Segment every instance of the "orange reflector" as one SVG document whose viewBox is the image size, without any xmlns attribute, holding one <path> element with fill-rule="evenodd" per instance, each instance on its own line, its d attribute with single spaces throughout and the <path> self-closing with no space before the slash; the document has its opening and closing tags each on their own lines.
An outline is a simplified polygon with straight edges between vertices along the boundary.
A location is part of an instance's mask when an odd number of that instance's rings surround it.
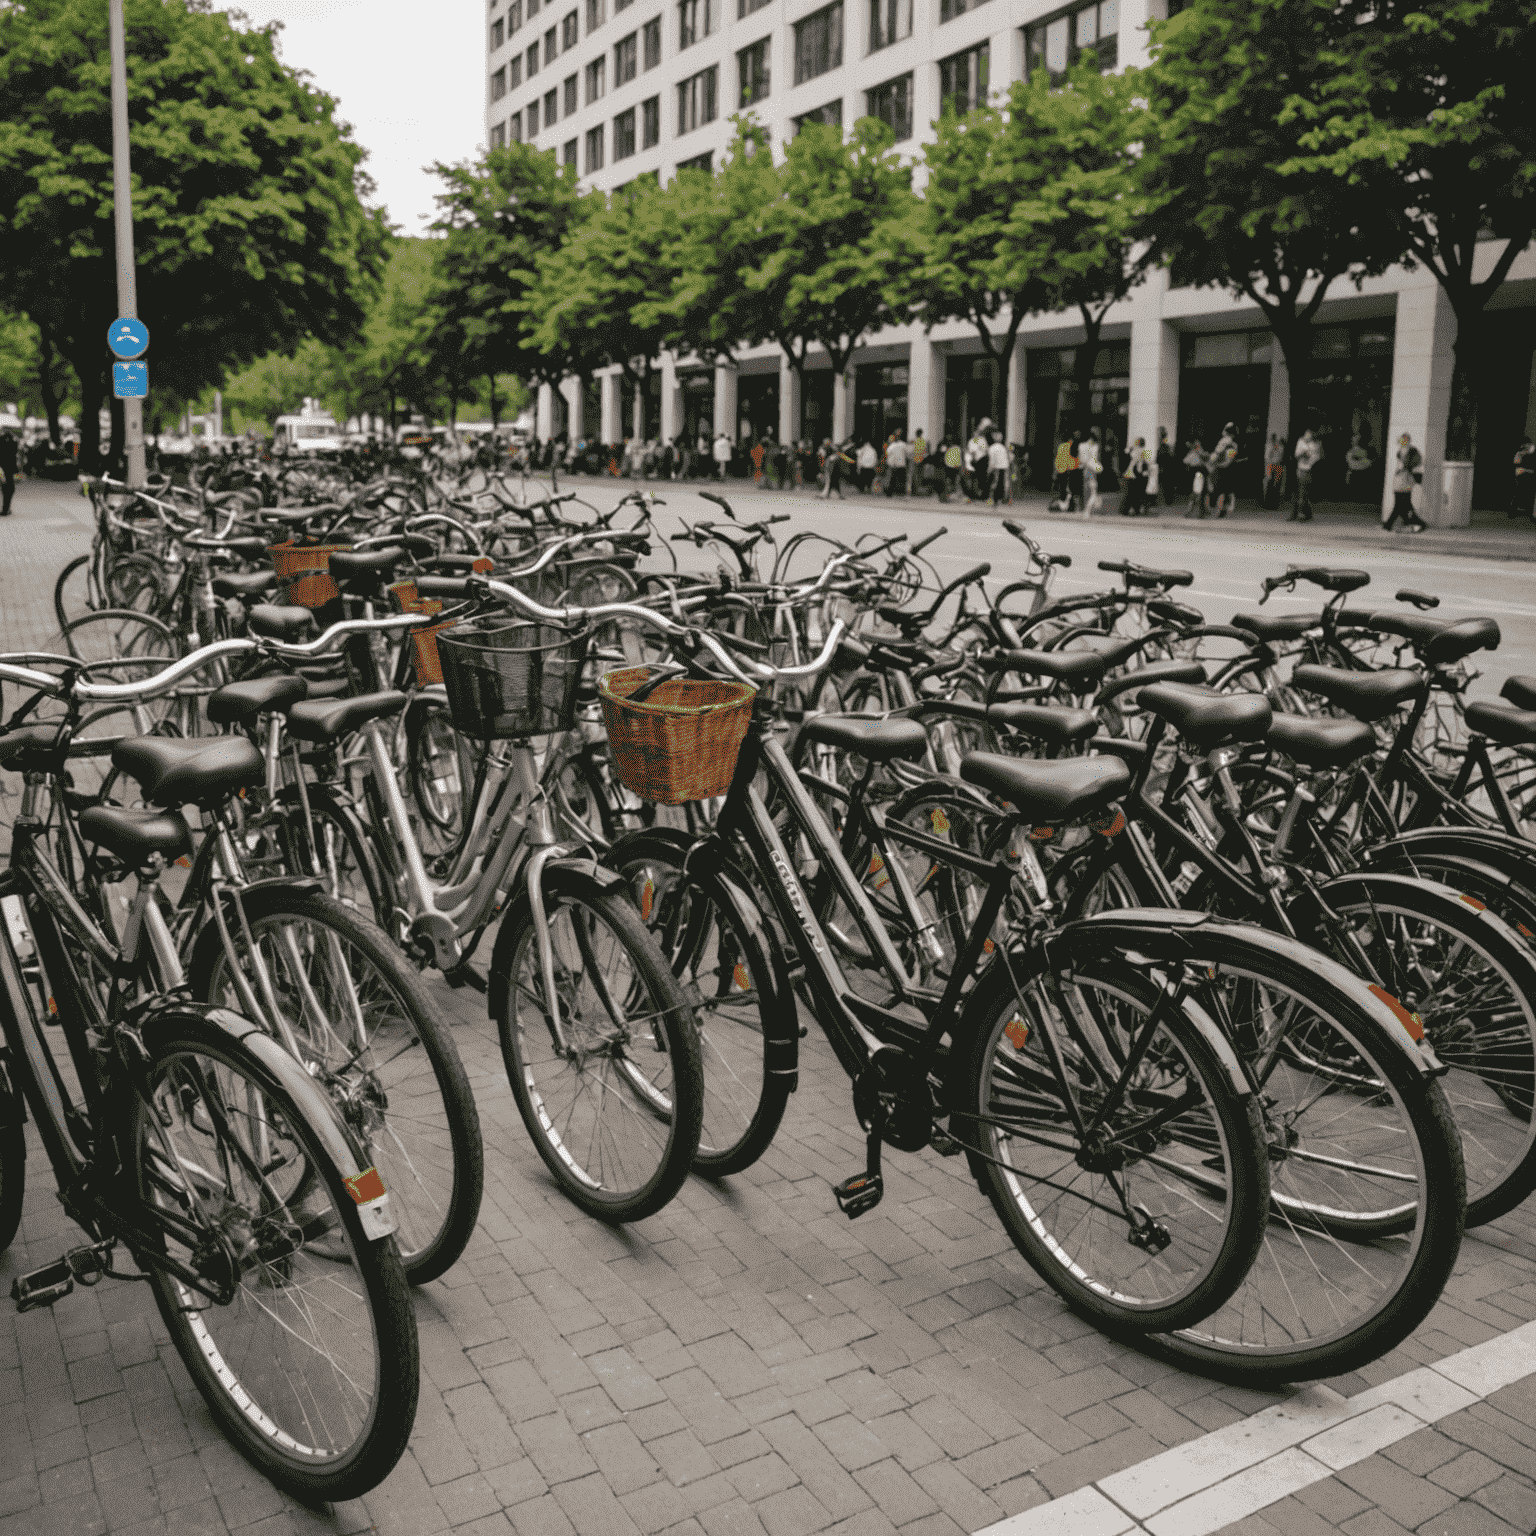
<svg viewBox="0 0 1536 1536">
<path fill-rule="evenodd" d="M 643 921 L 648 922 L 653 908 L 654 900 L 654 881 L 648 877 L 644 883 L 641 894 L 640 903 L 640 911 Z"/>
<path fill-rule="evenodd" d="M 51 995 L 47 1000 L 47 1006 L 49 1014 L 57 1017 L 58 1009 L 56 999 Z"/>
<path fill-rule="evenodd" d="M 876 852 L 873 856 L 868 873 L 872 875 L 884 869 L 885 867 L 883 859 L 880 853 Z"/>
<path fill-rule="evenodd" d="M 738 988 L 744 991 L 750 990 L 750 976 L 744 964 L 738 962 L 733 969 L 733 979 Z"/>
<path fill-rule="evenodd" d="M 1422 1017 L 1418 1012 L 1410 1013 L 1404 1005 L 1394 996 L 1379 986 L 1374 984 L 1369 986 L 1369 991 L 1381 1001 L 1387 1005 L 1412 1039 L 1416 1042 L 1423 1040 L 1424 1032 Z"/>
<path fill-rule="evenodd" d="M 1029 840 L 1037 842 L 1050 841 L 1054 836 L 1054 827 L 1034 827 L 1029 835 Z"/>
<path fill-rule="evenodd" d="M 387 1194 L 384 1183 L 375 1166 L 371 1167 L 358 1174 L 344 1179 L 345 1185 L 357 1205 L 363 1205 L 382 1198 Z"/>
<path fill-rule="evenodd" d="M 983 954 L 991 954 L 995 949 L 995 943 L 989 938 L 984 940 L 983 949 Z"/>
<path fill-rule="evenodd" d="M 481 557 L 474 560 L 471 567 L 472 572 L 476 574 L 484 574 L 494 570 L 494 561 L 487 557 Z"/>
<path fill-rule="evenodd" d="M 945 812 L 939 808 L 934 808 L 930 813 L 930 819 L 932 830 L 941 833 L 947 832 L 950 828 L 950 824 Z"/>
<path fill-rule="evenodd" d="M 1127 823 L 1123 812 L 1117 811 L 1112 818 L 1106 818 L 1099 822 L 1090 822 L 1089 826 L 1095 832 L 1107 838 L 1112 838 L 1120 834 L 1124 829 Z"/>
<path fill-rule="evenodd" d="M 1523 936 L 1527 938 L 1536 938 L 1536 935 L 1524 924 L 1517 921 L 1516 926 L 1518 932 Z"/>
<path fill-rule="evenodd" d="M 1479 900 L 1462 892 L 1460 899 L 1471 908 L 1477 911 L 1486 911 L 1486 904 Z"/>
<path fill-rule="evenodd" d="M 1005 1026 L 1004 1033 L 1006 1037 L 1016 1050 L 1022 1051 L 1025 1047 L 1029 1036 L 1029 1031 L 1020 1018 L 1015 1017 Z"/>
<path fill-rule="evenodd" d="M 183 855 L 178 857 L 174 862 L 177 867 L 189 869 L 191 866 L 191 859 L 187 856 Z"/>
</svg>

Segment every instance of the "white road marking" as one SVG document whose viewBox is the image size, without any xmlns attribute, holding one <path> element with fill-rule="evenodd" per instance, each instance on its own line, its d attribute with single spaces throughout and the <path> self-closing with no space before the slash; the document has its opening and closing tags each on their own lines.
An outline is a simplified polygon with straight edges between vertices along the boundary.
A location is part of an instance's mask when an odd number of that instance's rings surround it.
<svg viewBox="0 0 1536 1536">
<path fill-rule="evenodd" d="M 1536 1321 L 1505 1334 L 1347 1398 L 1325 1386 L 1301 1387 L 1283 1402 L 1052 1501 L 989 1526 L 977 1536 L 1075 1536 L 1082 1532 L 1106 1536 L 1207 1536 L 1323 1479 L 1536 1372 Z"/>
</svg>

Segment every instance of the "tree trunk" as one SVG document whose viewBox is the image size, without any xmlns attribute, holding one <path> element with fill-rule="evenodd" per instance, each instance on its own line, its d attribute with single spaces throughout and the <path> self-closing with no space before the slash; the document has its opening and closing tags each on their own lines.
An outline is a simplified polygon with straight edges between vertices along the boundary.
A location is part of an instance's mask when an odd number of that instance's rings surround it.
<svg viewBox="0 0 1536 1536">
<path fill-rule="evenodd" d="M 82 356 L 72 356 L 70 360 L 79 384 L 81 397 L 80 442 L 78 468 L 81 474 L 98 475 L 102 470 L 99 415 L 106 394 L 103 364 L 93 351 Z"/>
<path fill-rule="evenodd" d="M 1076 348 L 1074 366 L 1075 401 L 1074 407 L 1075 431 L 1085 433 L 1089 426 L 1092 380 L 1097 359 L 1102 346 L 1101 339 L 1104 311 L 1095 317 L 1084 307 L 1079 307 L 1085 326 L 1085 340 Z"/>
<path fill-rule="evenodd" d="M 60 399 L 54 384 L 53 371 L 55 353 L 50 329 L 46 325 L 39 323 L 41 342 L 39 353 L 39 390 L 48 422 L 50 442 L 56 450 L 61 444 Z"/>
<path fill-rule="evenodd" d="M 1294 453 L 1296 445 L 1306 426 L 1307 401 L 1306 396 L 1307 370 L 1311 361 L 1311 325 L 1309 321 L 1296 321 L 1289 324 L 1277 322 L 1277 317 L 1270 315 L 1271 330 L 1280 346 L 1286 363 L 1288 379 L 1288 405 L 1285 466 L 1293 514 L 1299 503 L 1299 480 L 1295 466 Z"/>
</svg>

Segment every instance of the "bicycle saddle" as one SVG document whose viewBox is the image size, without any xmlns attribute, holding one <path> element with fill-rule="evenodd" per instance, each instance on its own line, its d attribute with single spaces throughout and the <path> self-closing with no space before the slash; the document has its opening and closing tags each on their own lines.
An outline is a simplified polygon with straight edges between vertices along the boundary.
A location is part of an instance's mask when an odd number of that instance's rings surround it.
<svg viewBox="0 0 1536 1536">
<path fill-rule="evenodd" d="M 1160 623 L 1177 626 L 1190 626 L 1204 624 L 1204 613 L 1191 606 L 1166 597 L 1149 599 L 1146 604 L 1147 613 Z"/>
<path fill-rule="evenodd" d="M 358 729 L 367 722 L 397 714 L 405 707 L 406 695 L 396 690 L 384 690 L 355 697 L 331 700 L 311 700 L 293 705 L 287 716 L 287 730 L 294 739 L 313 742 L 331 742 Z"/>
<path fill-rule="evenodd" d="M 186 804 L 204 805 L 220 802 L 240 789 L 260 784 L 265 776 L 262 755 L 246 736 L 232 735 L 191 740 L 144 736 L 126 739 L 112 752 L 112 764 L 137 782 L 149 804 L 163 808 L 176 808 Z"/>
<path fill-rule="evenodd" d="M 1369 584 L 1371 580 L 1370 573 L 1356 568 L 1290 567 L 1287 574 L 1308 581 L 1329 591 L 1337 593 L 1345 593 L 1357 590 Z"/>
<path fill-rule="evenodd" d="M 1165 682 L 1144 687 L 1137 697 L 1140 707 L 1167 721 L 1192 748 L 1204 753 L 1226 744 L 1261 740 L 1269 730 L 1273 712 L 1267 699 L 1257 694 L 1220 694 L 1195 685 Z"/>
<path fill-rule="evenodd" d="M 1008 802 L 1023 820 L 1052 826 L 1078 820 L 1104 811 L 1123 795 L 1131 780 L 1128 768 L 1116 757 L 1076 758 L 1045 762 L 974 751 L 961 758 L 960 777 Z"/>
<path fill-rule="evenodd" d="M 1110 662 L 1106 656 L 1090 650 L 1053 651 L 1029 650 L 1008 650 L 1002 656 L 1002 670 L 1047 677 L 1068 684 L 1074 692 L 1085 693 L 1096 689 Z"/>
<path fill-rule="evenodd" d="M 1407 639 L 1417 646 L 1426 644 L 1450 625 L 1448 620 L 1432 618 L 1424 614 L 1393 611 L 1375 611 L 1367 616 L 1359 615 L 1353 616 L 1361 626 L 1381 633 L 1394 634 Z"/>
<path fill-rule="evenodd" d="M 189 546 L 251 559 L 260 559 L 268 552 L 269 540 L 257 534 L 221 540 L 211 535 L 191 535 L 185 541 Z"/>
<path fill-rule="evenodd" d="M 1291 681 L 1296 688 L 1319 695 L 1363 721 L 1374 722 L 1393 712 L 1406 701 L 1415 697 L 1425 685 L 1420 673 L 1404 668 L 1390 668 L 1372 672 L 1362 672 L 1303 663 L 1293 670 Z"/>
<path fill-rule="evenodd" d="M 1516 746 L 1536 743 L 1536 711 L 1518 708 L 1510 704 L 1491 701 L 1474 701 L 1465 707 L 1465 720 L 1469 729 L 1503 745 Z"/>
<path fill-rule="evenodd" d="M 1497 650 L 1502 638 L 1498 623 L 1491 618 L 1477 617 L 1459 621 L 1444 628 L 1425 644 L 1418 646 L 1420 658 L 1429 664 L 1446 664 L 1454 662 L 1482 649 Z"/>
<path fill-rule="evenodd" d="M 351 683 L 345 672 L 344 665 L 338 661 L 332 660 L 318 665 L 300 666 L 298 671 L 308 684 L 307 701 L 334 699 L 351 696 Z"/>
<path fill-rule="evenodd" d="M 274 570 L 259 570 L 240 573 L 225 573 L 214 578 L 212 584 L 214 593 L 220 597 L 251 598 L 275 585 L 278 579 Z"/>
<path fill-rule="evenodd" d="M 1250 632 L 1263 642 L 1299 638 L 1321 624 L 1321 614 L 1314 613 L 1283 615 L 1262 615 L 1250 613 L 1239 613 L 1234 615 L 1231 622 L 1234 627 Z"/>
<path fill-rule="evenodd" d="M 844 750 L 876 763 L 921 756 L 927 746 L 927 735 L 920 723 L 909 719 L 880 719 L 823 714 L 806 721 L 802 729 L 802 736 L 809 740 Z"/>
<path fill-rule="evenodd" d="M 384 577 L 393 574 L 397 566 L 406 559 L 406 552 L 400 547 L 388 547 L 383 549 L 364 551 L 337 552 L 330 555 L 329 570 L 334 580 L 357 595 L 366 595 L 376 590 Z"/>
<path fill-rule="evenodd" d="M 1500 691 L 1500 696 L 1522 710 L 1536 710 L 1536 677 L 1517 675 L 1506 679 Z"/>
<path fill-rule="evenodd" d="M 192 848 L 189 826 L 179 811 L 152 811 L 93 805 L 82 812 L 78 821 L 79 832 L 85 841 L 103 848 L 131 867 L 141 866 L 157 853 L 170 860 L 191 854 Z"/>
<path fill-rule="evenodd" d="M 316 627 L 313 613 L 307 608 L 291 605 L 262 604 L 253 607 L 249 614 L 249 627 L 254 634 L 292 642 L 302 641 L 311 637 Z"/>
<path fill-rule="evenodd" d="M 305 677 L 283 674 L 231 683 L 220 688 L 207 699 L 206 714 L 210 722 L 223 725 L 243 724 L 268 711 L 281 710 L 308 697 L 309 685 Z"/>
<path fill-rule="evenodd" d="M 1196 661 L 1171 659 L 1153 663 L 1106 683 L 1096 697 L 1095 704 L 1103 704 L 1129 689 L 1158 682 L 1173 682 L 1202 684 L 1208 681 L 1205 668 Z"/>
<path fill-rule="evenodd" d="M 1047 745 L 1053 755 L 1063 747 L 1080 742 L 1092 736 L 1097 727 L 1097 718 L 1092 711 L 1074 708 L 1042 706 L 1025 703 L 1007 703 L 994 706 L 987 712 L 986 719 Z"/>
<path fill-rule="evenodd" d="M 50 723 L 38 723 L 18 727 L 0 736 L 0 767 L 18 772 L 52 772 L 58 767 L 61 757 L 54 745 L 58 738 L 58 725 Z"/>
<path fill-rule="evenodd" d="M 1274 713 L 1267 739 L 1269 745 L 1299 763 L 1316 768 L 1340 768 L 1373 751 L 1376 745 L 1375 735 L 1369 726 L 1357 720 L 1323 719 L 1285 713 Z"/>
</svg>

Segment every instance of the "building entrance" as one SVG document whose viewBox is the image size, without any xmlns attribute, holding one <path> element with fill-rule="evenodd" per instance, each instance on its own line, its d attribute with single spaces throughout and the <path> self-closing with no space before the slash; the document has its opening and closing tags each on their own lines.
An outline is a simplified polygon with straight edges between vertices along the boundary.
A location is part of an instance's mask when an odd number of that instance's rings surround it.
<svg viewBox="0 0 1536 1536">
<path fill-rule="evenodd" d="M 871 442 L 880 450 L 894 432 L 906 433 L 908 406 L 908 368 L 904 365 L 866 365 L 857 368 L 856 381 L 854 431 L 858 443 Z"/>
</svg>

